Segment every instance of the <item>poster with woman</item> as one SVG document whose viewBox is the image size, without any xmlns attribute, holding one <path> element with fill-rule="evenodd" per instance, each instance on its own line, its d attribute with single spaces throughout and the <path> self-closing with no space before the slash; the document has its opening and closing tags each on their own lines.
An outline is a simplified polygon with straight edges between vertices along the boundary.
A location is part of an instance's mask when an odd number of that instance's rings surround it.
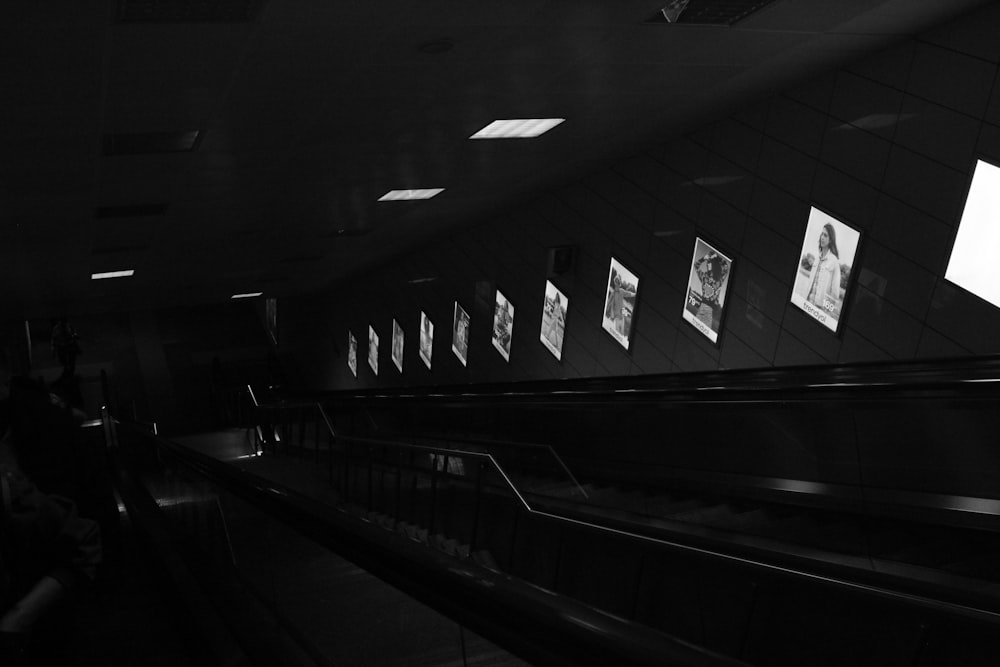
<svg viewBox="0 0 1000 667">
<path fill-rule="evenodd" d="M 561 360 L 561 353 L 564 339 L 566 318 L 568 307 L 568 298 L 549 281 L 546 281 L 540 337 L 541 343 L 554 355 L 557 360 Z"/>
<path fill-rule="evenodd" d="M 357 377 L 357 341 L 352 332 L 349 330 L 348 351 L 348 360 L 347 358 L 348 365 L 354 377 Z"/>
<path fill-rule="evenodd" d="M 510 356 L 514 307 L 498 288 L 495 297 L 494 320 L 493 325 L 492 344 L 498 350 L 505 360 L 509 362 Z"/>
<path fill-rule="evenodd" d="M 725 302 L 732 266 L 732 259 L 724 255 L 700 238 L 696 238 L 693 257 L 687 289 L 687 295 L 682 313 L 683 319 L 691 324 L 714 344 L 718 342 Z"/>
<path fill-rule="evenodd" d="M 455 305 L 453 323 L 453 333 L 452 350 L 464 367 L 467 365 L 469 332 L 470 318 L 466 311 L 456 301 Z"/>
<path fill-rule="evenodd" d="M 420 316 L 419 351 L 419 355 L 428 369 L 431 369 L 433 337 L 434 326 L 427 316 L 425 312 L 421 311 Z"/>
<path fill-rule="evenodd" d="M 370 324 L 369 327 L 368 363 L 375 375 L 378 376 L 378 355 L 379 337 L 372 326 Z"/>
<path fill-rule="evenodd" d="M 610 267 L 602 326 L 607 332 L 627 350 L 629 349 L 636 302 L 637 289 L 639 280 L 637 276 L 612 257 Z"/>
<path fill-rule="evenodd" d="M 392 334 L 391 357 L 394 364 L 400 373 L 402 373 L 404 337 L 402 328 L 393 317 L 392 326 Z"/>
<path fill-rule="evenodd" d="M 835 334 L 838 330 L 847 289 L 860 240 L 860 231 L 813 207 L 810 212 L 793 286 L 791 302 Z"/>
</svg>

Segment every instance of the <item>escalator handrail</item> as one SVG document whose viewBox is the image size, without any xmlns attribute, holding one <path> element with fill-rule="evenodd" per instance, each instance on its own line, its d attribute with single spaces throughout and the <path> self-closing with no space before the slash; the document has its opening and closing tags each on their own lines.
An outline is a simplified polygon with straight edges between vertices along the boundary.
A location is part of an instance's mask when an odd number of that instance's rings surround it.
<svg viewBox="0 0 1000 667">
<path fill-rule="evenodd" d="M 527 655 L 545 664 L 616 664 L 715 666 L 734 666 L 746 664 L 660 632 L 547 591 L 517 579 L 397 537 L 393 533 L 284 487 L 172 442 L 123 424 L 121 429 L 166 451 L 175 459 L 227 490 L 252 502 L 291 527 L 416 598 L 439 609 L 486 636 L 503 636 Z"/>
<path fill-rule="evenodd" d="M 895 392 L 919 391 L 923 392 L 944 391 L 965 395 L 1000 394 L 1000 354 L 973 357 L 899 362 L 870 362 L 842 365 L 821 365 L 784 368 L 743 369 L 629 376 L 454 385 L 356 390 L 284 390 L 282 395 L 299 400 L 348 402 L 423 401 L 473 403 L 484 401 L 517 401 L 542 400 L 557 402 L 613 398 L 617 400 L 659 398 L 669 398 L 715 402 L 745 396 L 780 398 L 784 401 L 817 394 L 841 395 L 845 398 L 857 398 L 863 394 L 881 396 Z"/>
</svg>

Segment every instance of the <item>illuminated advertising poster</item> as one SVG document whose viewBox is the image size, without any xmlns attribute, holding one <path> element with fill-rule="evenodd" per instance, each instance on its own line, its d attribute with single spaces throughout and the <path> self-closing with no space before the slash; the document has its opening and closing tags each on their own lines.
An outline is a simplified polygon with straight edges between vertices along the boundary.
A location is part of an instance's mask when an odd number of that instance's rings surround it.
<svg viewBox="0 0 1000 667">
<path fill-rule="evenodd" d="M 639 280 L 637 276 L 612 257 L 610 267 L 602 326 L 609 334 L 627 350 L 629 349 L 636 304 L 637 289 Z"/>
<path fill-rule="evenodd" d="M 348 350 L 348 360 L 347 358 L 348 365 L 353 375 L 357 378 L 357 341 L 352 332 L 349 331 Z"/>
<path fill-rule="evenodd" d="M 495 305 L 492 340 L 493 345 L 509 363 L 510 355 L 514 308 L 507 298 L 497 289 L 495 300 Z"/>
<path fill-rule="evenodd" d="M 379 337 L 372 326 L 370 324 L 369 327 L 368 363 L 375 375 L 378 376 L 378 357 Z"/>
<path fill-rule="evenodd" d="M 423 311 L 421 311 L 420 318 L 419 351 L 419 355 L 429 371 L 431 368 L 434 325 Z"/>
<path fill-rule="evenodd" d="M 568 305 L 568 298 L 549 281 L 546 281 L 546 285 L 543 308 L 540 337 L 541 342 L 554 355 L 557 360 L 561 360 L 561 354 L 564 338 Z"/>
<path fill-rule="evenodd" d="M 277 334 L 277 298 L 273 297 L 270 297 L 265 299 L 265 319 L 268 332 L 274 344 L 278 345 Z"/>
<path fill-rule="evenodd" d="M 1000 168 L 982 160 L 977 160 L 967 198 L 945 274 L 946 279 L 994 305 L 1000 307 L 1000 264 L 996 260 L 1000 253 L 1000 227 L 997 223 L 1000 218 Z"/>
<path fill-rule="evenodd" d="M 837 332 L 852 270 L 860 239 L 860 232 L 814 207 L 810 212 L 804 239 L 797 266 L 791 299 L 792 303 L 831 331 Z"/>
<path fill-rule="evenodd" d="M 456 300 L 455 304 L 453 324 L 453 334 L 452 349 L 464 367 L 467 365 L 470 317 Z"/>
<path fill-rule="evenodd" d="M 393 319 L 393 324 L 391 354 L 392 361 L 400 373 L 402 373 L 404 337 L 403 330 L 395 319 Z"/>
<path fill-rule="evenodd" d="M 690 323 L 713 343 L 718 342 L 725 302 L 732 266 L 732 260 L 724 255 L 700 238 L 696 238 L 683 315 L 683 319 Z"/>
</svg>

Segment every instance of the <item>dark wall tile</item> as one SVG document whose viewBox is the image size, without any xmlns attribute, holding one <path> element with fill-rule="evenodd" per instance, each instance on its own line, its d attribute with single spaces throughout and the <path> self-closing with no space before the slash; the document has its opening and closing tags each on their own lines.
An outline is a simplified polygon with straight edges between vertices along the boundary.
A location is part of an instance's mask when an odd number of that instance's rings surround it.
<svg viewBox="0 0 1000 667">
<path fill-rule="evenodd" d="M 751 218 L 747 224 L 747 229 L 741 258 L 754 262 L 775 278 L 779 280 L 794 273 L 794 268 L 798 260 L 798 252 L 801 246 L 801 237 L 799 243 L 794 243 Z M 800 233 L 804 235 L 808 216 L 807 210 L 806 215 L 801 218 Z"/>
<path fill-rule="evenodd" d="M 828 113 L 834 93 L 835 86 L 837 79 L 837 73 L 830 73 L 804 83 L 786 92 L 785 96 L 823 114 Z"/>
<path fill-rule="evenodd" d="M 778 186 L 759 179 L 755 183 L 751 203 L 750 213 L 751 217 L 796 244 L 800 243 L 809 214 L 808 193 L 803 197 L 797 197 Z"/>
<path fill-rule="evenodd" d="M 680 372 L 694 372 L 718 369 L 719 363 L 719 351 L 695 329 L 687 321 L 682 321 L 681 327 L 678 331 L 673 360 Z"/>
<path fill-rule="evenodd" d="M 856 228 L 865 229 L 870 227 L 875 216 L 879 195 L 876 189 L 851 177 L 846 173 L 821 164 L 817 171 L 813 191 L 812 201 L 815 205 Z"/>
<path fill-rule="evenodd" d="M 857 75 L 893 88 L 904 89 L 914 57 L 915 45 L 915 40 L 908 40 L 899 45 L 891 47 L 848 66 L 846 70 Z"/>
<path fill-rule="evenodd" d="M 883 186 L 884 192 L 950 225 L 956 224 L 959 210 L 964 198 L 967 182 L 967 175 L 961 172 L 899 146 L 894 146 L 891 152 Z"/>
<path fill-rule="evenodd" d="M 799 198 L 808 199 L 816 166 L 816 160 L 788 145 L 766 137 L 762 143 L 762 149 L 758 168 L 760 176 L 790 194 Z"/>
<path fill-rule="evenodd" d="M 746 223 L 746 215 L 745 210 L 740 210 L 709 193 L 705 194 L 699 222 L 700 233 L 714 240 L 713 245 L 724 246 L 716 248 L 731 257 L 742 246 Z"/>
<path fill-rule="evenodd" d="M 730 293 L 744 299 L 755 311 L 761 311 L 767 318 L 779 323 L 784 316 L 785 306 L 791 291 L 790 285 L 776 278 L 745 256 L 741 256 L 736 261 L 730 281 Z M 794 253 L 785 258 L 790 260 L 785 268 L 790 269 L 785 273 L 793 273 L 797 259 Z"/>
<path fill-rule="evenodd" d="M 937 104 L 907 95 L 903 103 L 902 112 L 906 120 L 899 123 L 894 139 L 896 143 L 960 171 L 966 170 L 972 161 L 980 126 L 980 121 Z"/>
<path fill-rule="evenodd" d="M 992 62 L 1000 62 L 1000 43 L 997 39 L 996 26 L 1000 24 L 1000 7 L 994 4 L 935 29 L 922 36 L 922 40 L 938 46 Z"/>
<path fill-rule="evenodd" d="M 861 285 L 855 285 L 851 302 L 851 308 L 847 315 L 849 326 L 879 347 L 898 359 L 908 359 L 913 357 L 917 348 L 922 328 L 921 322 Z"/>
<path fill-rule="evenodd" d="M 953 230 L 922 212 L 891 197 L 882 196 L 879 201 L 875 223 L 869 234 L 887 247 L 914 262 L 934 275 L 943 275 L 945 265 L 954 234 Z"/>
<path fill-rule="evenodd" d="M 873 294 L 880 296 L 914 317 L 922 320 L 926 315 L 936 283 L 936 276 L 919 265 L 901 256 L 873 239 L 869 239 L 863 246 L 863 266 L 856 272 L 855 279 Z"/>
<path fill-rule="evenodd" d="M 839 128 L 841 132 L 850 128 L 855 128 L 869 132 L 886 140 L 891 140 L 899 117 L 903 94 L 899 89 L 843 70 L 838 76 L 834 98 L 830 106 L 831 127 Z M 841 134 L 836 133 L 827 137 L 824 147 L 831 141 L 835 141 L 841 138 Z"/>
<path fill-rule="evenodd" d="M 782 320 L 782 328 L 784 332 L 791 333 L 798 342 L 807 346 L 828 363 L 834 363 L 839 356 L 841 341 L 837 336 L 822 324 L 815 320 L 796 306 L 788 302 L 785 308 L 785 314 Z M 782 343 L 779 339 L 779 348 Z"/>
<path fill-rule="evenodd" d="M 995 126 L 1000 126 L 1000 86 L 997 82 L 1000 78 L 1000 71 L 994 81 L 987 110 L 983 120 Z"/>
<path fill-rule="evenodd" d="M 849 175 L 871 187 L 881 187 L 891 147 L 889 142 L 873 134 L 849 125 L 840 124 L 835 121 L 830 126 L 821 157 L 823 163 Z"/>
<path fill-rule="evenodd" d="M 780 335 L 780 327 L 776 322 L 767 317 L 764 311 L 754 306 L 737 294 L 733 294 L 727 301 L 725 318 L 724 322 L 727 333 L 727 337 L 732 336 L 736 337 L 744 344 L 753 350 L 756 355 L 770 363 L 774 360 L 777 343 Z M 727 339 L 724 344 L 729 344 Z"/>
<path fill-rule="evenodd" d="M 759 355 L 752 348 L 731 332 L 722 339 L 722 345 L 719 363 L 721 368 L 725 369 L 748 368 L 765 368 L 770 366 L 770 360 Z"/>
<path fill-rule="evenodd" d="M 926 321 L 929 326 L 961 346 L 977 354 L 983 354 L 1000 352 L 1000 309 L 991 305 L 967 291 L 944 280 L 939 280 L 932 299 L 931 308 Z"/>
<path fill-rule="evenodd" d="M 599 196 L 628 218 L 648 230 L 652 226 L 654 215 L 654 210 L 658 203 L 656 199 L 617 173 L 611 170 L 606 170 L 586 180 L 587 185 Z"/>
<path fill-rule="evenodd" d="M 931 44 L 918 42 L 915 46 L 914 59 L 906 90 L 914 95 L 978 118 L 982 117 L 986 110 L 992 85 L 996 74 L 996 67 L 991 63 Z"/>
<path fill-rule="evenodd" d="M 772 101 L 765 132 L 767 136 L 792 147 L 813 158 L 819 155 L 827 120 L 826 114 L 783 96 L 779 96 Z"/>
<path fill-rule="evenodd" d="M 797 366 L 812 365 L 828 363 L 826 359 L 792 335 L 787 331 L 782 331 L 775 354 L 774 366 Z"/>
<path fill-rule="evenodd" d="M 840 355 L 838 363 L 852 363 L 882 361 L 892 361 L 892 356 L 858 333 L 854 329 L 847 327 L 844 332 Z"/>
<path fill-rule="evenodd" d="M 645 154 L 642 154 L 615 165 L 614 170 L 632 183 L 646 192 L 655 195 L 660 187 L 666 168 L 662 163 Z"/>
<path fill-rule="evenodd" d="M 722 121 L 717 124 L 713 141 L 713 150 L 717 154 L 747 170 L 754 171 L 757 166 L 763 135 L 759 129 L 738 120 L 731 118 Z"/>
<path fill-rule="evenodd" d="M 928 359 L 958 356 L 965 356 L 970 354 L 970 350 L 958 344 L 944 336 L 928 326 L 925 326 L 923 330 L 917 353 L 918 357 Z"/>
<path fill-rule="evenodd" d="M 701 205 L 701 201 L 704 191 L 689 178 L 669 170 L 665 175 L 657 195 L 661 202 L 679 215 L 688 220 L 693 221 L 697 220 Z M 657 222 L 654 217 L 654 227 Z"/>
</svg>

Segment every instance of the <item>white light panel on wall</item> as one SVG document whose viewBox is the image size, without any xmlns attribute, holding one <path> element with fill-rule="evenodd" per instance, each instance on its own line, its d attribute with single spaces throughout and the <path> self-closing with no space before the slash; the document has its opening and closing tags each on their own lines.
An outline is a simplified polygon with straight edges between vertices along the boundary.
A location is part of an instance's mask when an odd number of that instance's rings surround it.
<svg viewBox="0 0 1000 667">
<path fill-rule="evenodd" d="M 1000 250 L 1000 168 L 979 159 L 976 166 L 954 245 L 945 275 L 948 280 L 1000 308 L 1000 264 L 996 260 Z"/>
<path fill-rule="evenodd" d="M 378 201 L 398 201 L 413 200 L 428 199 L 435 196 L 440 193 L 443 192 L 444 188 L 429 188 L 427 189 L 391 190 L 379 198 Z"/>
<path fill-rule="evenodd" d="M 106 279 L 126 277 L 134 276 L 134 270 L 130 269 L 128 270 L 123 270 L 106 272 L 92 273 L 92 280 Z"/>
<path fill-rule="evenodd" d="M 469 137 L 472 139 L 499 139 L 522 138 L 533 138 L 541 135 L 565 121 L 565 118 L 537 118 L 533 119 L 517 119 L 495 120 Z"/>
</svg>

